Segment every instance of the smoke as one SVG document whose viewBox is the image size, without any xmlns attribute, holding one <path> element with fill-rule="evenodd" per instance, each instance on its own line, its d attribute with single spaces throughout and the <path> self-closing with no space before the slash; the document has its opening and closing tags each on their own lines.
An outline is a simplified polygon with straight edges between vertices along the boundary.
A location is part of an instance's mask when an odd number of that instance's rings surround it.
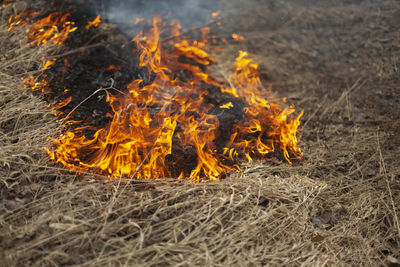
<svg viewBox="0 0 400 267">
<path fill-rule="evenodd" d="M 177 19 L 184 28 L 189 28 L 206 24 L 210 19 L 211 13 L 220 9 L 220 1 L 204 0 L 137 0 L 133 1 L 125 0 L 102 0 L 103 18 L 104 18 L 113 23 L 117 24 L 122 31 L 129 36 L 137 35 L 138 27 L 134 25 L 137 18 L 142 18 L 146 21 L 152 18 L 154 14 L 159 14 L 166 20 Z"/>
</svg>

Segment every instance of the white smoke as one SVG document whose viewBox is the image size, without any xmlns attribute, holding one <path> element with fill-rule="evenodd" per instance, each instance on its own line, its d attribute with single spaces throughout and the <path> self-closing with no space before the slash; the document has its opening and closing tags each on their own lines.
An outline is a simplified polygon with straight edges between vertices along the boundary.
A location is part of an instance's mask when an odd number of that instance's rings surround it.
<svg viewBox="0 0 400 267">
<path fill-rule="evenodd" d="M 115 1 L 111 0 L 107 0 L 103 16 L 111 22 L 117 24 L 124 33 L 130 35 L 137 31 L 138 26 L 133 25 L 137 18 L 142 18 L 146 21 L 152 18 L 154 14 L 159 14 L 166 20 L 177 19 L 185 29 L 206 24 L 210 19 L 211 13 L 216 11 L 220 8 L 218 1 L 206 0 L 208 1 L 196 0 L 147 0 L 149 1 L 138 0 L 134 1 L 124 0 Z"/>
</svg>

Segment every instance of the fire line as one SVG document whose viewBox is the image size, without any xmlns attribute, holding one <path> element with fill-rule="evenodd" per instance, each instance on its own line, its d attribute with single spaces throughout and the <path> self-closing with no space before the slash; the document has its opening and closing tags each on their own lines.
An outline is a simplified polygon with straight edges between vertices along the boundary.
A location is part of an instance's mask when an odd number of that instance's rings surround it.
<svg viewBox="0 0 400 267">
<path fill-rule="evenodd" d="M 246 51 L 240 51 L 234 65 L 234 69 L 227 82 L 215 80 L 206 69 L 216 61 L 208 51 L 210 47 L 206 37 L 210 29 L 203 29 L 203 40 L 190 40 L 179 34 L 181 26 L 176 22 L 168 24 L 162 20 L 157 14 L 149 23 L 149 30 L 140 33 L 131 40 L 136 44 L 139 55 L 139 66 L 153 77 L 151 82 L 141 79 L 137 79 L 131 82 L 122 94 L 107 94 L 107 101 L 113 111 L 111 122 L 104 127 L 96 130 L 92 137 L 85 136 L 86 127 L 79 127 L 79 122 L 60 120 L 66 125 L 70 125 L 60 137 L 52 140 L 52 145 L 46 149 L 54 163 L 62 165 L 66 168 L 82 172 L 93 171 L 112 177 L 130 177 L 140 179 L 175 177 L 187 179 L 193 182 L 207 180 L 216 180 L 223 175 L 235 170 L 240 170 L 239 163 L 243 157 L 250 161 L 257 158 L 263 158 L 274 152 L 280 152 L 290 165 L 293 158 L 301 159 L 303 153 L 299 147 L 296 134 L 303 111 L 296 118 L 294 106 L 285 104 L 285 100 L 276 100 L 270 91 L 264 90 L 258 74 L 258 64 Z M 36 13 L 28 13 L 11 17 L 9 21 L 9 31 L 18 27 L 26 27 L 29 41 L 36 45 L 45 45 L 49 43 L 61 46 L 72 32 L 79 29 L 73 21 L 68 21 L 69 13 L 56 12 L 36 21 L 31 21 Z M 30 77 L 25 80 L 25 86 L 44 92 L 46 85 L 45 77 Z M 101 21 L 100 15 L 85 25 L 86 30 L 98 26 Z M 54 105 L 53 111 L 71 103 L 71 97 Z M 57 59 L 43 60 L 43 70 L 51 67 Z M 212 20 L 218 22 L 217 17 L 220 12 L 214 12 Z M 109 66 L 107 70 L 119 70 L 119 66 Z M 233 38 L 240 41 L 243 37 L 234 33 Z M 177 37 L 162 40 L 166 34 Z"/>
</svg>

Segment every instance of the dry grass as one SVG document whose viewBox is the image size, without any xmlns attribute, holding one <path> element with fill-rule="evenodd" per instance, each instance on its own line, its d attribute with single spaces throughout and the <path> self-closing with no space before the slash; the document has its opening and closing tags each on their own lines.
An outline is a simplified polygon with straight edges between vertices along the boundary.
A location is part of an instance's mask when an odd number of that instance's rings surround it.
<svg viewBox="0 0 400 267">
<path fill-rule="evenodd" d="M 230 2 L 232 15 L 224 18 L 247 38 L 245 42 L 228 47 L 224 54 L 220 55 L 216 72 L 223 72 L 231 66 L 232 52 L 243 48 L 257 55 L 264 73 L 279 83 L 273 88 L 305 111 L 300 136 L 306 154 L 304 161 L 292 167 L 282 162 L 264 161 L 245 165 L 242 173 L 233 174 L 223 181 L 198 185 L 160 181 L 138 183 L 119 181 L 108 182 L 92 175 L 81 177 L 52 166 L 43 149 L 47 137 L 57 135 L 59 127 L 41 99 L 23 89 L 19 77 L 39 67 L 41 56 L 54 52 L 54 48 L 36 49 L 25 45 L 22 32 L 8 33 L 4 31 L 4 9 L 2 15 L 0 58 L 0 192 L 2 200 L 0 208 L 0 261 L 10 266 L 41 265 L 131 265 L 157 266 L 164 265 L 185 266 L 202 265 L 219 266 L 242 265 L 323 265 L 338 266 L 349 265 L 372 266 L 394 264 L 400 260 L 399 204 L 400 200 L 400 169 L 397 156 L 400 152 L 399 91 L 400 38 L 397 32 L 399 4 L 388 1 L 384 4 L 365 3 L 360 5 L 346 5 L 340 2 L 303 5 L 290 3 L 240 7 L 243 2 Z"/>
</svg>

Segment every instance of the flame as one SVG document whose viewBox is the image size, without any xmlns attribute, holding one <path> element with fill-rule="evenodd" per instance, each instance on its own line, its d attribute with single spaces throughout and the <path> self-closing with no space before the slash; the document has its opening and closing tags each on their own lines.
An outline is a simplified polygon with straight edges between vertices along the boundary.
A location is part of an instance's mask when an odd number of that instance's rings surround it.
<svg viewBox="0 0 400 267">
<path fill-rule="evenodd" d="M 75 27 L 75 23 L 67 20 L 71 14 L 68 12 L 64 14 L 64 13 L 58 11 L 51 13 L 45 17 L 35 21 L 31 18 L 41 15 L 37 12 L 28 11 L 15 15 L 10 16 L 8 21 L 9 25 L 7 30 L 10 31 L 17 28 L 21 28 L 27 26 L 29 22 L 29 29 L 27 29 L 28 36 L 28 40 L 38 45 L 49 43 L 55 44 L 61 46 L 66 40 L 71 32 L 77 30 L 77 27 Z"/>
<path fill-rule="evenodd" d="M 53 65 L 56 61 L 56 59 L 54 58 L 50 60 L 45 60 L 44 56 L 43 58 L 42 56 L 42 71 L 46 70 L 48 68 Z"/>
<path fill-rule="evenodd" d="M 232 102 L 229 102 L 225 104 L 218 106 L 222 109 L 229 109 L 233 107 L 234 105 L 233 106 Z"/>
<path fill-rule="evenodd" d="M 303 153 L 297 145 L 296 131 L 300 123 L 300 119 L 303 114 L 303 111 L 294 119 L 290 116 L 295 110 L 293 106 L 283 108 L 278 101 L 274 102 L 269 102 L 266 98 L 262 98 L 263 92 L 259 89 L 262 88 L 258 73 L 258 64 L 254 62 L 249 56 L 247 52 L 240 51 L 240 55 L 236 58 L 235 71 L 230 78 L 230 83 L 235 86 L 225 91 L 245 99 L 250 105 L 243 109 L 246 116 L 246 121 L 235 126 L 235 133 L 231 136 L 230 145 L 234 146 L 239 152 L 244 153 L 248 160 L 252 160 L 253 156 L 258 154 L 263 155 L 267 154 L 275 150 L 275 144 L 279 144 L 280 148 L 283 152 L 285 158 L 291 165 L 292 163 L 289 155 L 291 154 L 296 158 L 300 159 Z M 253 138 L 249 140 L 245 137 L 250 134 Z M 286 102 L 285 98 L 282 102 Z"/>
<path fill-rule="evenodd" d="M 232 38 L 237 41 L 245 40 L 244 39 L 244 37 L 240 35 L 234 33 L 233 35 L 232 33 Z"/>
<path fill-rule="evenodd" d="M 31 17 L 36 15 L 38 14 L 37 12 L 27 11 L 19 14 L 13 15 L 10 16 L 8 22 L 9 26 L 7 30 L 8 32 L 17 28 L 21 28 L 25 26 L 29 23 Z"/>
<path fill-rule="evenodd" d="M 155 15 L 146 33 L 140 33 L 132 40 L 136 45 L 139 56 L 139 65 L 143 71 L 147 71 L 151 80 L 138 79 L 131 82 L 123 93 L 113 94 L 108 93 L 106 100 L 112 109 L 112 114 L 106 113 L 112 121 L 105 127 L 98 129 L 88 126 L 80 127 L 81 121 L 74 121 L 67 117 L 60 120 L 65 126 L 64 134 L 53 141 L 53 146 L 45 149 L 52 160 L 70 169 L 83 172 L 90 171 L 107 175 L 111 177 L 131 177 L 141 179 L 174 177 L 199 182 L 206 179 L 216 180 L 223 174 L 240 169 L 237 163 L 243 157 L 250 161 L 256 158 L 261 158 L 275 151 L 280 151 L 285 159 L 291 164 L 293 158 L 301 159 L 303 153 L 299 147 L 296 135 L 303 112 L 294 118 L 294 105 L 286 106 L 286 97 L 282 101 L 275 99 L 271 92 L 264 89 L 258 75 L 258 65 L 247 52 L 241 50 L 236 60 L 233 72 L 226 83 L 214 79 L 207 72 L 207 67 L 214 63 L 215 59 L 209 54 L 207 37 L 210 32 L 209 26 L 201 29 L 202 37 L 200 41 L 184 39 L 180 32 L 181 26 L 175 20 L 168 25 Z M 38 14 L 33 11 L 10 17 L 8 30 L 27 26 L 28 39 L 36 45 L 50 44 L 63 45 L 70 33 L 77 29 L 74 22 L 68 21 L 69 13 L 55 12 L 33 22 L 30 21 Z M 44 93 L 50 91 L 45 71 L 39 77 L 29 76 L 22 80 L 26 88 Z M 61 116 L 62 112 L 55 112 L 71 103 L 72 97 L 66 97 L 55 105 L 47 107 L 57 116 Z M 226 112 L 234 116 L 240 113 L 228 130 L 221 125 L 220 116 Z M 56 59 L 47 60 L 42 57 L 42 71 L 46 70 L 55 63 Z M 84 28 L 96 27 L 101 20 L 99 15 Z M 103 70 L 110 71 L 122 70 L 120 66 L 111 65 Z M 221 10 L 211 15 L 217 25 Z M 66 58 L 63 65 L 67 68 L 71 66 Z M 235 39 L 241 39 L 240 35 L 231 35 Z M 174 36 L 163 41 L 165 35 Z M 88 132 L 94 133 L 90 137 L 86 136 Z M 65 88 L 64 95 L 70 91 Z"/>
<path fill-rule="evenodd" d="M 59 101 L 54 105 L 48 105 L 47 108 L 51 110 L 53 115 L 57 117 L 58 117 L 64 114 L 64 112 L 58 111 L 60 109 L 66 106 L 71 102 L 72 98 L 70 95 L 69 97 L 68 97 L 64 99 Z M 72 124 L 72 122 L 69 122 L 69 124 Z"/>
<path fill-rule="evenodd" d="M 33 23 L 28 31 L 28 39 L 32 41 L 38 45 L 42 44 L 51 43 L 58 45 L 62 45 L 67 39 L 69 34 L 77 29 L 74 22 L 68 21 L 67 19 L 70 15 L 70 13 L 63 14 L 62 12 L 54 12 L 43 18 Z"/>
<path fill-rule="evenodd" d="M 23 82 L 24 88 L 29 89 L 32 91 L 39 91 L 42 93 L 46 93 L 51 91 L 48 84 L 47 77 L 46 75 L 42 75 L 41 77 L 35 77 L 31 75 L 29 75 L 25 78 L 21 78 L 22 82 Z"/>
<path fill-rule="evenodd" d="M 135 25 L 136 25 L 144 21 L 144 18 L 136 17 L 134 24 Z"/>
<path fill-rule="evenodd" d="M 127 92 L 116 95 L 108 94 L 107 100 L 113 111 L 111 124 L 95 131 L 91 139 L 83 134 L 89 127 L 80 127 L 67 131 L 59 138 L 54 140 L 54 147 L 47 150 L 52 160 L 70 169 L 81 171 L 93 171 L 113 177 L 155 178 L 176 177 L 198 182 L 204 178 L 215 180 L 225 173 L 240 169 L 236 162 L 243 155 L 249 160 L 258 157 L 263 157 L 279 148 L 287 161 L 291 164 L 291 157 L 301 158 L 302 152 L 297 144 L 296 133 L 302 113 L 294 119 L 292 115 L 295 111 L 293 106 L 283 107 L 279 101 L 270 102 L 262 87 L 258 74 L 258 66 L 247 52 L 241 51 L 235 62 L 235 70 L 229 79 L 230 87 L 224 87 L 224 84 L 211 78 L 205 69 L 216 60 L 207 53 L 207 41 L 193 41 L 177 38 L 163 43 L 160 35 L 167 27 L 159 16 L 155 16 L 151 24 L 151 29 L 145 34 L 141 33 L 133 39 L 139 52 L 140 66 L 155 76 L 152 82 L 137 79 L 127 86 Z M 242 110 L 245 119 L 235 124 L 224 146 L 216 143 L 217 138 L 226 133 L 221 133 L 219 129 L 220 123 L 214 108 L 229 109 L 235 107 L 232 102 L 224 102 L 217 106 L 207 101 L 210 97 L 206 86 L 212 86 L 223 94 L 244 103 Z M 179 165 L 179 157 L 185 157 L 184 152 L 188 149 L 196 154 L 196 162 L 189 169 Z M 179 32 L 180 24 L 172 23 L 170 31 L 175 35 Z M 170 157 L 178 163 L 171 162 Z M 204 29 L 205 34 L 210 30 Z"/>
<path fill-rule="evenodd" d="M 87 25 L 85 27 L 87 30 L 91 28 L 92 27 L 98 27 L 98 26 L 101 22 L 101 20 L 100 15 L 96 15 L 98 16 L 92 21 L 89 21 Z"/>
<path fill-rule="evenodd" d="M 114 71 L 119 71 L 121 70 L 121 66 L 109 65 L 111 66 L 109 66 L 104 70 L 109 71 L 111 71 L 116 72 Z"/>
<path fill-rule="evenodd" d="M 215 12 L 212 12 L 211 17 L 214 18 L 218 18 L 216 17 L 220 16 L 221 12 L 221 10 L 219 10 Z"/>
</svg>

